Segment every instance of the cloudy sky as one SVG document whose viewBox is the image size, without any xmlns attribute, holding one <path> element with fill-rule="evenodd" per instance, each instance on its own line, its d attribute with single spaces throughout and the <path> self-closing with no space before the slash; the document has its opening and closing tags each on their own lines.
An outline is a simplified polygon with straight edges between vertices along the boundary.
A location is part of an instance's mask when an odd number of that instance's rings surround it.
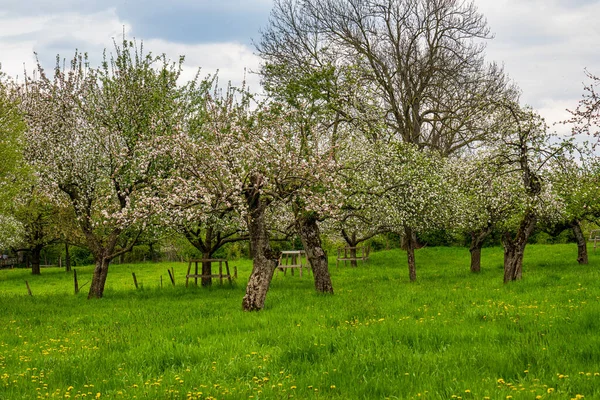
<svg viewBox="0 0 600 400">
<path fill-rule="evenodd" d="M 68 58 L 77 49 L 88 52 L 93 60 L 98 60 L 104 48 L 110 48 L 113 38 L 119 38 L 124 28 L 128 37 L 144 40 L 144 47 L 155 53 L 165 53 L 174 60 L 181 54 L 186 56 L 186 74 L 191 77 L 199 66 L 207 73 L 218 69 L 221 81 L 241 82 L 245 70 L 256 70 L 259 63 L 254 53 L 252 39 L 258 41 L 260 28 L 267 23 L 272 0 L 137 0 L 27 0 L 0 0 L 0 61 L 3 71 L 13 76 L 23 76 L 24 68 L 31 72 L 35 64 L 35 51 L 46 68 L 52 68 L 57 54 Z M 600 75 L 600 0 L 474 0 L 487 20 L 496 37 L 487 44 L 488 59 L 503 63 L 507 72 L 521 88 L 523 101 L 537 109 L 550 123 L 567 118 L 566 108 L 574 108 L 582 92 L 582 85 L 585 80 L 584 69 Z M 258 78 L 249 72 L 246 76 L 251 88 L 258 88 Z"/>
</svg>

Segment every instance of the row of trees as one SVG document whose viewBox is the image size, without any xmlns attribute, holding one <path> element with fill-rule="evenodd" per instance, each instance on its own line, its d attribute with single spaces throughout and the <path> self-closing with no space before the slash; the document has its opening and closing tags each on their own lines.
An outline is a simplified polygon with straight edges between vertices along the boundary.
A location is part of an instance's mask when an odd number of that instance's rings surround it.
<svg viewBox="0 0 600 400">
<path fill-rule="evenodd" d="M 79 52 L 67 66 L 59 62 L 50 76 L 40 65 L 24 84 L 4 83 L 0 95 L 0 129 L 7 162 L 1 171 L 3 195 L 8 197 L 2 210 L 3 247 L 25 243 L 32 251 L 57 239 L 86 246 L 92 252 L 96 264 L 88 298 L 102 297 L 111 260 L 128 251 L 143 238 L 175 233 L 184 235 L 207 259 L 228 243 L 249 240 L 254 264 L 243 301 L 244 310 L 262 310 L 279 254 L 271 248 L 271 240 L 298 235 L 312 267 L 317 292 L 334 293 L 320 232 L 339 233 L 351 247 L 384 231 L 402 234 L 411 282 L 416 279 L 415 252 L 418 235 L 439 229 L 466 232 L 471 236 L 472 271 L 479 271 L 482 242 L 494 230 L 500 232 L 505 250 L 504 282 L 521 278 L 524 247 L 536 226 L 552 231 L 573 227 L 580 242 L 579 262 L 586 262 L 580 221 L 598 215 L 594 202 L 600 190 L 597 159 L 570 142 L 551 136 L 542 118 L 533 110 L 519 104 L 518 91 L 498 65 L 484 61 L 484 39 L 491 38 L 485 20 L 472 3 L 450 0 L 275 0 L 271 19 L 256 47 L 263 60 L 261 72 L 265 96 L 252 95 L 244 88 L 220 88 L 215 75 L 180 83 L 182 58 L 175 62 L 143 51 L 143 46 L 124 39 L 96 68 Z M 598 122 L 597 77 L 593 81 L 570 122 L 589 131 Z M 202 272 L 209 274 L 208 262 Z"/>
</svg>

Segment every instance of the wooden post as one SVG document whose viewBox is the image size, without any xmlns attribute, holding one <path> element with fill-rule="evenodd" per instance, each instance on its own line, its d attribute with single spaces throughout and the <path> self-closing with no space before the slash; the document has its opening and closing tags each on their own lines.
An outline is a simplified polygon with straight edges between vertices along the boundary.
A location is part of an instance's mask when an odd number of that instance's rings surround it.
<svg viewBox="0 0 600 400">
<path fill-rule="evenodd" d="M 133 279 L 136 289 L 138 289 L 138 284 L 135 273 L 133 271 L 132 274 Z"/>
<path fill-rule="evenodd" d="M 186 277 L 186 285 L 184 286 L 188 287 L 189 277 L 191 269 L 192 263 L 192 262 L 190 259 L 188 266 Z"/>
<path fill-rule="evenodd" d="M 25 281 L 27 289 L 29 296 L 32 296 L 32 293 L 28 282 L 27 280 Z"/>
<path fill-rule="evenodd" d="M 232 279 L 230 271 L 228 264 L 228 262 L 226 259 L 225 263 L 227 275 L 230 285 L 232 285 Z"/>
<path fill-rule="evenodd" d="M 223 285 L 223 274 L 222 261 L 219 261 L 219 273 L 220 285 Z"/>
<path fill-rule="evenodd" d="M 163 278 L 161 274 L 160 279 L 160 286 L 162 290 L 163 287 Z"/>
<path fill-rule="evenodd" d="M 237 266 L 234 266 L 234 278 L 237 279 L 238 275 Z"/>
<path fill-rule="evenodd" d="M 65 243 L 65 267 L 67 272 L 71 270 L 71 266 L 69 250 L 69 244 L 67 243 Z"/>
<path fill-rule="evenodd" d="M 74 285 L 74 291 L 75 295 L 77 295 L 79 291 L 79 286 L 77 277 L 77 273 L 75 269 L 73 269 Z"/>
<path fill-rule="evenodd" d="M 171 271 L 172 270 L 167 269 L 169 270 L 167 270 L 171 281 L 173 286 L 175 286 L 175 282 L 174 277 Z"/>
</svg>

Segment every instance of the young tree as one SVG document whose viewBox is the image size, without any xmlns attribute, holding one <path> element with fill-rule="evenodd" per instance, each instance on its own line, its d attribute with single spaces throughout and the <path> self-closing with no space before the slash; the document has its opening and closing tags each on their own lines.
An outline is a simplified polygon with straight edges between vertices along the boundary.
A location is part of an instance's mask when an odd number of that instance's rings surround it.
<svg viewBox="0 0 600 400">
<path fill-rule="evenodd" d="M 84 56 L 78 53 L 67 68 L 61 68 L 58 62 L 52 79 L 38 64 L 37 76 L 27 80 L 24 102 L 29 128 L 27 134 L 28 148 L 26 152 L 30 160 L 38 169 L 42 183 L 46 185 L 46 190 L 59 201 L 67 200 L 73 208 L 88 247 L 94 256 L 96 265 L 90 287 L 88 298 L 101 298 L 103 294 L 110 261 L 131 248 L 144 227 L 147 216 L 157 207 L 152 188 L 153 181 L 163 177 L 170 161 L 157 156 L 165 138 L 177 132 L 179 119 L 177 101 L 180 91 L 177 83 L 182 63 L 170 63 L 165 56 L 157 57 L 143 52 L 143 47 L 124 40 L 121 46 L 115 44 L 114 53 L 106 56 L 101 68 L 91 68 Z M 131 240 L 121 248 L 116 248 L 120 238 L 130 233 Z"/>
<path fill-rule="evenodd" d="M 28 252 L 30 256 L 30 261 L 33 275 L 41 275 L 40 262 L 40 256 L 43 248 L 60 240 L 60 214 L 59 206 L 54 204 L 42 193 L 38 191 L 37 184 L 23 190 L 14 200 L 11 213 L 23 228 L 23 233 L 22 238 L 17 248 L 19 250 Z"/>
</svg>

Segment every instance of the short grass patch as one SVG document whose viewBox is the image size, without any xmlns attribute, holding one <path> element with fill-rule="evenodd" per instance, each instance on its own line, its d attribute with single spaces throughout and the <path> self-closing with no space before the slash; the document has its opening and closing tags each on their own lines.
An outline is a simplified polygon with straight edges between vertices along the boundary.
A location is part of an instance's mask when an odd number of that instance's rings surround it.
<svg viewBox="0 0 600 400">
<path fill-rule="evenodd" d="M 482 274 L 469 273 L 469 252 L 461 248 L 424 248 L 417 252 L 418 282 L 408 283 L 405 252 L 395 250 L 373 253 L 367 266 L 336 268 L 333 258 L 330 263 L 335 296 L 316 295 L 311 276 L 275 275 L 267 299 L 266 309 L 258 314 L 241 312 L 241 302 L 252 263 L 245 261 L 229 263 L 238 266 L 240 275 L 234 286 L 216 284 L 212 288 L 184 287 L 186 263 L 111 265 L 104 299 L 86 301 L 87 285 L 77 297 L 73 293 L 72 275 L 58 269 L 43 269 L 39 278 L 24 270 L 0 270 L 0 399 L 70 398 L 233 399 L 331 398 L 336 399 L 545 399 L 600 398 L 600 256 L 590 252 L 590 265 L 577 265 L 575 245 L 538 245 L 527 247 L 523 281 L 502 285 L 502 249 L 484 248 Z M 77 268 L 81 285 L 91 278 L 92 267 Z M 166 270 L 173 267 L 177 286 L 172 287 Z M 135 272 L 140 288 L 135 289 L 130 273 Z M 28 280 L 34 297 L 28 296 L 24 280 Z"/>
</svg>

